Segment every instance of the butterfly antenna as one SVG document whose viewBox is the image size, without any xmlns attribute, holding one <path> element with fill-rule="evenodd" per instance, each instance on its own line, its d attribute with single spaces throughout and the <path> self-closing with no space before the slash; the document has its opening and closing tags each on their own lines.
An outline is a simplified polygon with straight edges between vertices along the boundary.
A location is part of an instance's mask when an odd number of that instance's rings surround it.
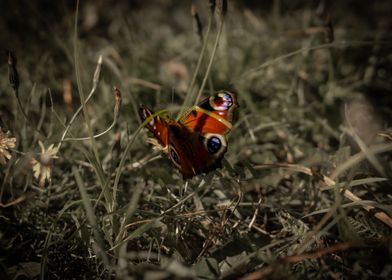
<svg viewBox="0 0 392 280">
<path fill-rule="evenodd" d="M 171 101 L 171 105 L 174 106 L 174 99 L 175 89 L 176 88 L 172 87 Z M 172 114 L 170 111 L 170 118 L 172 118 Z"/>
</svg>

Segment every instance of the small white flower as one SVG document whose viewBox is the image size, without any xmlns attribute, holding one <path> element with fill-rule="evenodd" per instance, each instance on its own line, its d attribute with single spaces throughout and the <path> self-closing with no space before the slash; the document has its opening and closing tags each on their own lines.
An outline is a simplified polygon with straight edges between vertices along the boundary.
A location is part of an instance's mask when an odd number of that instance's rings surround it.
<svg viewBox="0 0 392 280">
<path fill-rule="evenodd" d="M 9 153 L 8 149 L 13 148 L 15 147 L 16 139 L 17 138 L 9 137 L 10 134 L 9 131 L 5 133 L 0 129 L 0 164 L 6 164 L 6 160 L 8 160 L 11 158 L 11 154 Z"/>
<path fill-rule="evenodd" d="M 52 143 L 46 150 L 41 140 L 40 142 L 39 140 L 39 145 L 41 149 L 41 152 L 38 158 L 33 158 L 31 162 L 32 164 L 32 168 L 34 173 L 34 177 L 39 180 L 39 186 L 44 187 L 46 181 L 51 182 L 51 174 L 53 166 L 53 161 L 58 158 L 56 155 L 58 151 L 58 150 L 57 146 L 56 149 Z"/>
</svg>

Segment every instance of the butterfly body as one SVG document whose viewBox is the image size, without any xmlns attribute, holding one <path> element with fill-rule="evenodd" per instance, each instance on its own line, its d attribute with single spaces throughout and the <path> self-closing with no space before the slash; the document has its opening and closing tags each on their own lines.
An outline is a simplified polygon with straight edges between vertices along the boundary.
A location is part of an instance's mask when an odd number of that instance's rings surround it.
<svg viewBox="0 0 392 280">
<path fill-rule="evenodd" d="M 173 163 L 181 172 L 185 178 L 190 178 L 201 173 L 206 173 L 220 167 L 222 158 L 227 150 L 227 141 L 225 135 L 231 128 L 232 113 L 238 105 L 235 94 L 226 91 L 222 91 L 202 101 L 199 105 L 191 107 L 188 111 L 186 111 L 178 121 L 168 118 L 163 118 L 159 116 L 153 116 L 153 112 L 143 106 L 139 109 L 142 120 L 149 120 L 146 126 L 153 134 L 156 139 L 149 141 L 157 146 L 166 153 Z"/>
</svg>

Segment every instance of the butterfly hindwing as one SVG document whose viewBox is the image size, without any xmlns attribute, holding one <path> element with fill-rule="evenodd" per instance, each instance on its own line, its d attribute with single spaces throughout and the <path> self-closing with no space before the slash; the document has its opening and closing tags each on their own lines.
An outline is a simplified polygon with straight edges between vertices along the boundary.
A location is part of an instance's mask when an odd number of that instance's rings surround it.
<svg viewBox="0 0 392 280">
<path fill-rule="evenodd" d="M 171 125 L 169 128 L 169 140 L 168 155 L 174 164 L 181 172 L 185 178 L 189 178 L 201 173 L 206 173 L 220 167 L 220 162 L 224 154 L 227 150 L 227 143 L 226 139 L 223 135 L 210 133 L 204 134 L 192 132 L 188 130 L 180 125 Z M 188 139 L 185 141 L 182 139 Z"/>
</svg>

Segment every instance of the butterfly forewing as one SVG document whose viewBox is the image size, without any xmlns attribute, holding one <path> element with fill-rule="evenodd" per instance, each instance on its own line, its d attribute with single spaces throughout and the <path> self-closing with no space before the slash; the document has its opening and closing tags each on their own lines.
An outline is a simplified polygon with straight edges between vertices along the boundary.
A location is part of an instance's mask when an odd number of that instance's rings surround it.
<svg viewBox="0 0 392 280">
<path fill-rule="evenodd" d="M 232 121 L 233 112 L 238 105 L 235 94 L 226 91 L 222 91 L 204 100 L 198 105 L 193 107 L 188 111 L 184 115 L 179 121 L 192 131 L 207 133 L 215 133 L 226 134 L 232 127 L 231 121 Z"/>
<path fill-rule="evenodd" d="M 144 106 L 141 106 L 139 110 L 139 114 L 142 120 L 143 121 L 148 120 L 146 127 L 151 131 L 158 142 L 162 147 L 160 148 L 165 149 L 169 143 L 168 126 L 168 121 L 158 116 L 156 116 L 152 117 L 154 113 L 150 110 Z"/>
</svg>

